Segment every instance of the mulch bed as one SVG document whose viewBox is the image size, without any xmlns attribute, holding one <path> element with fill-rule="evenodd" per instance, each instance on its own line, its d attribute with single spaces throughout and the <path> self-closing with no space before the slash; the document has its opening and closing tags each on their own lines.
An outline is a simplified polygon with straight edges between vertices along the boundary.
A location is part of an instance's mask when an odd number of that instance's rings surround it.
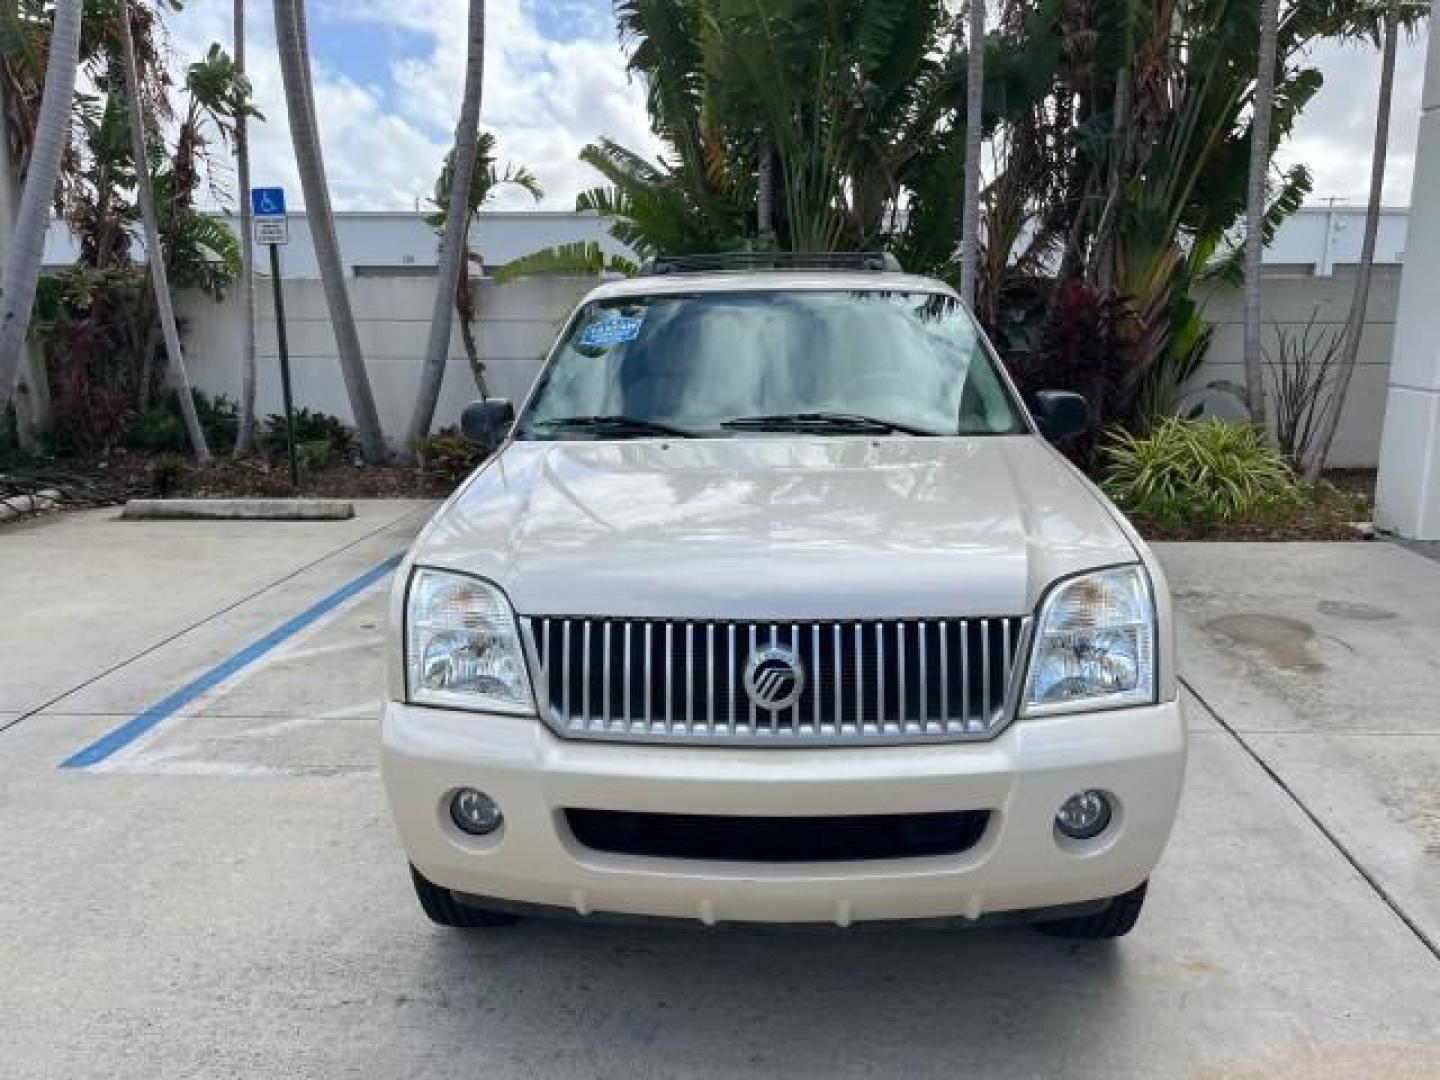
<svg viewBox="0 0 1440 1080">
<path fill-rule="evenodd" d="M 1280 522 L 1227 522 L 1213 525 L 1162 523 L 1134 519 L 1134 524 L 1147 541 L 1275 542 L 1302 541 L 1341 542 L 1366 540 L 1372 538 L 1347 523 L 1323 516 L 1301 514 Z"/>
<path fill-rule="evenodd" d="M 375 467 L 344 464 L 316 471 L 301 470 L 299 489 L 292 488 L 285 458 L 254 457 L 241 460 L 219 459 L 205 466 L 184 458 L 118 451 L 102 459 L 68 459 L 0 471 L 0 494 L 52 489 L 60 492 L 63 509 L 79 509 L 122 504 L 130 498 L 207 497 L 273 497 L 304 496 L 336 498 L 444 498 L 468 472 L 467 465 L 447 462 L 431 469 L 399 464 Z"/>
<path fill-rule="evenodd" d="M 1146 540 L 1161 541 L 1275 542 L 1292 541 L 1359 541 L 1372 539 L 1373 535 L 1356 528 L 1352 523 L 1370 521 L 1373 506 L 1376 472 L 1372 469 L 1326 470 L 1322 484 L 1307 504 L 1280 515 L 1253 520 L 1208 524 L 1201 522 L 1159 522 L 1131 518 Z"/>
</svg>

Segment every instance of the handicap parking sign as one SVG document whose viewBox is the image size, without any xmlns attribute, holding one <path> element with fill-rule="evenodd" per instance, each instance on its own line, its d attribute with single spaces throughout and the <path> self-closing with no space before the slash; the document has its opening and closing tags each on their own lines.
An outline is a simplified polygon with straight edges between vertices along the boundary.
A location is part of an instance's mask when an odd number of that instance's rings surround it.
<svg viewBox="0 0 1440 1080">
<path fill-rule="evenodd" d="M 264 187 L 251 189 L 252 213 L 257 217 L 284 217 L 286 213 L 285 189 L 278 187 Z"/>
</svg>

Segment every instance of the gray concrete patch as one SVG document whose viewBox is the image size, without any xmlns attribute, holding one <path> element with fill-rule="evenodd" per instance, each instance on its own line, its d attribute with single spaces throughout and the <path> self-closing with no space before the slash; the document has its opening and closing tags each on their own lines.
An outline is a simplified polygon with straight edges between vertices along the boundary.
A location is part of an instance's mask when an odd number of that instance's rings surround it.
<svg viewBox="0 0 1440 1080">
<path fill-rule="evenodd" d="M 1203 696 L 1240 730 L 1339 732 L 1372 731 L 1440 734 L 1440 622 L 1440 567 L 1389 544 L 1157 544 L 1171 584 L 1179 617 L 1182 671 L 1194 677 Z"/>
<path fill-rule="evenodd" d="M 355 507 L 350 501 L 306 498 L 281 499 L 277 498 L 242 499 L 238 498 L 177 498 L 173 499 L 133 499 L 128 501 L 122 511 L 121 518 L 127 520 L 169 521 L 182 520 L 242 521 L 336 521 L 349 520 L 355 516 Z"/>
<path fill-rule="evenodd" d="M 1182 676 L 1299 799 L 1433 947 L 1440 943 L 1440 658 L 1440 567 L 1393 545 L 1176 545 L 1159 546 L 1177 600 Z"/>
<path fill-rule="evenodd" d="M 0 539 L 5 571 L 0 577 L 0 611 L 24 614 L 0 623 L 0 709 L 24 714 L 71 692 L 113 667 L 122 665 L 177 634 L 199 626 L 311 566 L 410 518 L 418 529 L 431 503 L 407 501 L 362 502 L 355 520 L 341 523 L 250 523 L 241 527 L 211 522 L 119 523 L 113 510 L 82 512 L 6 529 Z M 147 695 L 162 685 L 174 688 L 173 676 L 156 676 L 171 681 L 148 684 Z"/>
</svg>

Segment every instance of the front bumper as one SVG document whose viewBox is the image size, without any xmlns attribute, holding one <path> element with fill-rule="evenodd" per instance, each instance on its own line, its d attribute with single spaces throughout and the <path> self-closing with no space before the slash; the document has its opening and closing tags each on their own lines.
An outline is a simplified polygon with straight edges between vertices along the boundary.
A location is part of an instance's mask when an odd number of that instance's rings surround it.
<svg viewBox="0 0 1440 1080">
<path fill-rule="evenodd" d="M 656 746 L 560 740 L 537 720 L 415 707 L 391 702 L 383 722 L 382 768 L 391 805 L 408 858 L 430 881 L 464 894 L 573 911 L 739 922 L 809 923 L 964 917 L 1082 903 L 1127 892 L 1149 876 L 1165 845 L 1178 803 L 1185 761 L 1185 726 L 1178 702 L 1085 715 L 1017 721 L 989 742 L 917 746 L 797 749 Z M 581 846 L 564 823 L 566 807 L 679 814 L 827 816 L 989 810 L 991 819 L 980 841 L 962 854 L 863 862 L 789 864 L 713 862 L 604 853 Z M 1092 841 L 1066 841 L 1054 831 L 1054 813 L 1067 797 L 1089 787 L 1111 793 L 1117 808 L 1110 829 Z M 506 820 L 491 837 L 475 838 L 460 832 L 449 819 L 448 796 L 460 786 L 479 787 L 499 803 Z"/>
</svg>

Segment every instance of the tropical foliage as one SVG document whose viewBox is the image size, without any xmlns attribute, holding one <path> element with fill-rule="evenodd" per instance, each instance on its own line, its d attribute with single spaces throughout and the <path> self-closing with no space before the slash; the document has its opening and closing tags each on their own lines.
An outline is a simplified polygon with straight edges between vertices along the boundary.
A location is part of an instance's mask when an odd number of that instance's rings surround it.
<svg viewBox="0 0 1440 1080">
<path fill-rule="evenodd" d="M 234 233 L 222 221 L 198 211 L 199 195 L 212 180 L 211 153 L 228 145 L 238 116 L 258 116 L 250 102 L 250 85 L 220 45 L 214 45 L 175 82 L 167 60 L 169 46 L 159 12 L 171 3 L 126 5 L 120 0 L 87 0 L 79 54 L 83 89 L 75 94 L 70 112 L 70 136 L 53 202 L 79 241 L 75 266 L 39 283 L 33 332 L 44 345 L 56 426 L 75 449 L 98 450 L 123 440 L 138 417 L 175 406 L 162 394 L 164 362 L 156 294 L 145 273 L 138 193 L 141 168 L 150 179 L 156 196 L 159 244 L 171 289 L 195 289 L 220 300 L 240 270 L 240 247 Z M 51 5 L 40 0 L 20 0 L 0 23 L 0 73 L 7 85 L 5 125 L 14 162 L 24 162 L 33 140 L 46 58 Z M 125 96 L 123 29 L 128 6 L 147 159 L 137 164 Z M 210 193 L 223 199 L 228 193 L 212 186 Z"/>
<path fill-rule="evenodd" d="M 1258 4 L 1250 0 L 1004 0 L 993 4 L 985 41 L 983 131 L 991 153 L 983 187 L 976 311 L 1025 379 L 1083 385 L 1096 420 L 1143 430 L 1198 364 L 1209 341 L 1200 313 L 1207 285 L 1239 281 L 1253 97 L 1257 71 Z M 654 161 L 604 139 L 581 154 L 607 183 L 580 196 L 578 206 L 605 214 L 617 239 L 644 255 L 779 245 L 794 250 L 893 248 L 909 268 L 958 280 L 968 55 L 957 6 L 928 0 L 618 0 L 615 14 L 631 72 L 643 81 L 653 128 L 666 152 Z M 1276 29 L 1277 67 L 1269 150 L 1273 154 L 1322 83 L 1307 48 L 1321 38 L 1379 40 L 1384 0 L 1286 0 Z M 1311 189 L 1307 169 L 1271 170 L 1262 228 L 1267 239 Z M 1087 338 L 1109 343 L 1108 358 L 1079 373 L 1071 343 Z M 773 176 L 773 233 L 761 227 L 760 178 Z M 1427 4 L 1405 0 L 1402 22 L 1423 18 Z"/>
<path fill-rule="evenodd" d="M 1266 443 L 1263 433 L 1255 425 L 1208 418 L 1193 420 L 1170 417 L 1159 422 L 1150 434 L 1140 437 L 1124 431 L 1115 431 L 1103 448 L 1104 468 L 1102 487 L 1126 511 L 1149 521 L 1207 523 L 1239 519 L 1295 503 L 1301 494 L 1296 478 L 1281 454 Z"/>
</svg>

